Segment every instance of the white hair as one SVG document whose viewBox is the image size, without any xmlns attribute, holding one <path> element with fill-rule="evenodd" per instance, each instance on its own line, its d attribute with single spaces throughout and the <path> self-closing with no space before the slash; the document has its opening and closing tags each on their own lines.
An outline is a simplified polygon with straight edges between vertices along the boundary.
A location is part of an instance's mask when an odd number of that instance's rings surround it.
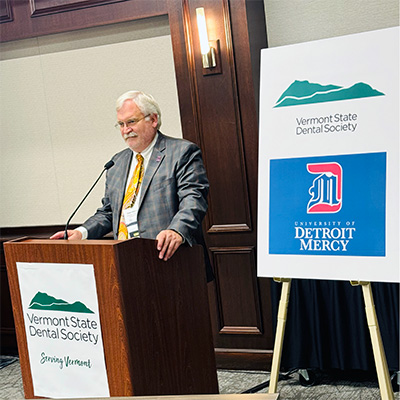
<svg viewBox="0 0 400 400">
<path fill-rule="evenodd" d="M 152 96 L 144 93 L 140 91 L 128 91 L 119 97 L 116 102 L 116 110 L 119 111 L 123 105 L 124 102 L 128 100 L 132 100 L 144 115 L 151 114 L 155 114 L 158 116 L 158 120 L 157 129 L 159 129 L 161 125 L 161 111 L 158 104 Z"/>
</svg>

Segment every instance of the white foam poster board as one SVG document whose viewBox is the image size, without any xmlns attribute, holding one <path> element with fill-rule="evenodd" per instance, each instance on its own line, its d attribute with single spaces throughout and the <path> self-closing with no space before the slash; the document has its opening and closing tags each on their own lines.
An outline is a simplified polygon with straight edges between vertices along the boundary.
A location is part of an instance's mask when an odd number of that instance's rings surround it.
<svg viewBox="0 0 400 400">
<path fill-rule="evenodd" d="M 82 264 L 23 263 L 18 261 L 17 266 L 28 351 L 33 385 L 34 395 L 55 398 L 110 397 L 105 363 L 103 345 L 93 265 Z"/>
<path fill-rule="evenodd" d="M 262 50 L 261 59 L 258 221 L 258 276 L 274 277 L 399 282 L 399 82 L 399 27 Z"/>
</svg>

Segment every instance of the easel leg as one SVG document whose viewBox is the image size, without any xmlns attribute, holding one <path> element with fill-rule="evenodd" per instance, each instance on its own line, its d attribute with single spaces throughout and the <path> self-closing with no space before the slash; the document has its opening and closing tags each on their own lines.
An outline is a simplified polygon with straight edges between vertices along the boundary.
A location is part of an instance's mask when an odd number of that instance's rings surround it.
<svg viewBox="0 0 400 400">
<path fill-rule="evenodd" d="M 269 386 L 269 393 L 276 393 L 279 376 L 279 373 L 282 351 L 284 334 L 285 330 L 290 290 L 291 283 L 291 279 L 275 278 L 273 279 L 277 282 L 282 282 L 282 288 L 278 311 L 277 325 L 273 355 L 271 370 L 271 374 Z"/>
<path fill-rule="evenodd" d="M 370 282 L 351 282 L 352 286 L 361 285 L 364 298 L 367 321 L 371 338 L 373 351 L 377 373 L 381 396 L 382 400 L 394 400 L 394 395 L 392 387 L 382 340 L 380 333 L 379 326 L 376 314 L 373 298 L 371 284 Z"/>
</svg>

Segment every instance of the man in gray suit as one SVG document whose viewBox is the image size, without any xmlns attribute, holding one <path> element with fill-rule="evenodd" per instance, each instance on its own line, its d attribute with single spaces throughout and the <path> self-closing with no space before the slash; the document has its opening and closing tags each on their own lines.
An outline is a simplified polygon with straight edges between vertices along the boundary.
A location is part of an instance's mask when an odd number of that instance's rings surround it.
<svg viewBox="0 0 400 400">
<path fill-rule="evenodd" d="M 122 215 L 129 219 L 128 228 L 129 232 L 128 237 L 140 236 L 142 238 L 156 239 L 160 259 L 167 260 L 172 256 L 182 243 L 192 244 L 199 243 L 204 245 L 201 224 L 207 209 L 207 196 L 209 186 L 200 150 L 196 145 L 185 140 L 165 136 L 159 130 L 161 123 L 161 113 L 158 105 L 153 97 L 137 91 L 131 91 L 122 95 L 117 101 L 117 127 L 129 147 L 112 157 L 115 164 L 107 172 L 105 195 L 102 200 L 102 207 L 80 227 L 68 231 L 68 240 L 99 238 L 112 231 L 117 240 Z M 137 198 L 129 210 L 123 210 L 124 197 L 137 164 L 137 153 L 143 157 L 144 172 Z M 208 277 L 212 276 L 208 259 L 205 251 Z M 58 232 L 50 238 L 61 239 L 64 232 Z M 135 226 L 136 232 L 132 233 L 132 226 Z"/>
</svg>

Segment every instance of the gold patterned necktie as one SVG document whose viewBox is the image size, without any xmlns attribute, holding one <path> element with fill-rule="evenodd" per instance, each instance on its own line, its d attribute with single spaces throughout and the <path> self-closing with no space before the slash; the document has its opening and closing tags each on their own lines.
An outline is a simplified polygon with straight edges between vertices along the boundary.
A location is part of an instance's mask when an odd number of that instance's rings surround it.
<svg viewBox="0 0 400 400">
<path fill-rule="evenodd" d="M 142 180 L 144 172 L 144 168 L 143 164 L 144 158 L 139 152 L 136 156 L 137 161 L 138 161 L 124 197 L 119 227 L 118 236 L 118 240 L 124 240 L 128 239 L 128 230 L 126 225 L 123 211 L 128 208 L 133 207 L 137 198 Z"/>
</svg>

